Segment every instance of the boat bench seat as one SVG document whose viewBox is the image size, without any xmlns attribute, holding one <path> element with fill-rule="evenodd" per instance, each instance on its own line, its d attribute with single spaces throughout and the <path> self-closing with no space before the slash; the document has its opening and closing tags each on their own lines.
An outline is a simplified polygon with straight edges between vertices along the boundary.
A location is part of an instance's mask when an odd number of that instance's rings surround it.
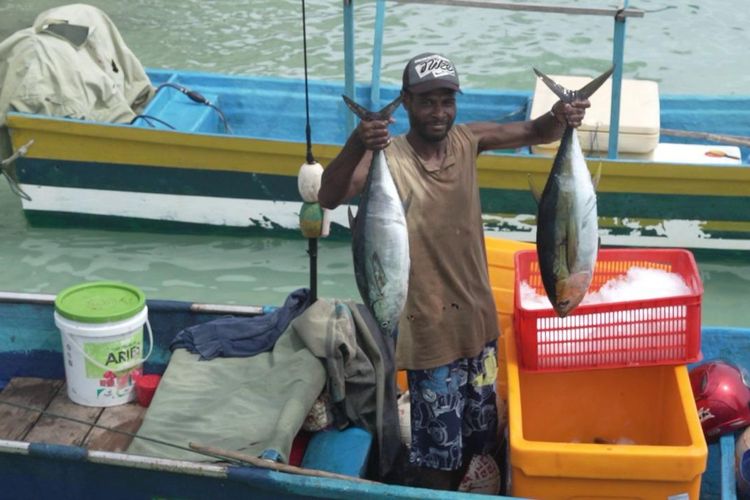
<svg viewBox="0 0 750 500">
<path fill-rule="evenodd" d="M 356 477 L 364 477 L 373 436 L 367 431 L 358 427 L 349 427 L 343 430 L 330 429 L 317 432 L 311 437 L 304 455 L 301 466 L 305 468 L 320 470 Z"/>
<path fill-rule="evenodd" d="M 731 165 L 742 165 L 740 147 L 727 145 L 697 144 L 664 143 L 660 142 L 653 151 L 645 154 L 622 154 L 618 156 L 624 159 L 646 160 L 650 162 L 704 164 Z"/>
<path fill-rule="evenodd" d="M 144 118 L 140 125 L 166 130 L 172 128 L 183 132 L 206 133 L 223 133 L 223 128 L 218 111 L 207 105 L 195 102 L 180 92 L 170 87 L 163 87 L 147 106 L 142 115 Z M 218 94 L 201 93 L 205 98 L 215 106 L 220 107 Z M 151 117 L 158 119 L 160 121 L 148 119 Z"/>
</svg>

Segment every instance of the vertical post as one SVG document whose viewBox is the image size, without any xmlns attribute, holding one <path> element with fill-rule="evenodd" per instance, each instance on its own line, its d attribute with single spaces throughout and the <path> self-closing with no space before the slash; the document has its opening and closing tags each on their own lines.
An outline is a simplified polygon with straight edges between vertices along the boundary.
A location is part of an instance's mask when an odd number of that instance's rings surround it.
<svg viewBox="0 0 750 500">
<path fill-rule="evenodd" d="M 308 238 L 308 250 L 310 270 L 310 280 L 311 302 L 312 303 L 316 302 L 318 297 L 317 290 L 317 262 L 318 238 Z"/>
<path fill-rule="evenodd" d="M 623 72 L 624 50 L 625 39 L 626 17 L 616 14 L 614 28 L 613 59 L 614 70 L 612 78 L 611 111 L 609 132 L 608 155 L 608 159 L 616 159 L 618 152 L 619 126 L 620 116 L 621 92 Z M 626 9 L 630 0 L 623 0 L 622 9 Z"/>
<path fill-rule="evenodd" d="M 353 0 L 344 0 L 343 16 L 344 18 L 344 55 L 345 77 L 345 94 L 351 99 L 356 100 L 354 93 L 355 86 L 354 57 L 354 27 Z M 346 112 L 346 120 L 347 134 L 351 133 L 355 127 L 355 114 Z"/>
<path fill-rule="evenodd" d="M 380 109 L 380 82 L 382 58 L 383 35 L 385 18 L 385 0 L 376 0 L 376 12 L 374 33 L 373 48 L 372 76 L 371 81 L 371 109 L 375 110 Z"/>
</svg>

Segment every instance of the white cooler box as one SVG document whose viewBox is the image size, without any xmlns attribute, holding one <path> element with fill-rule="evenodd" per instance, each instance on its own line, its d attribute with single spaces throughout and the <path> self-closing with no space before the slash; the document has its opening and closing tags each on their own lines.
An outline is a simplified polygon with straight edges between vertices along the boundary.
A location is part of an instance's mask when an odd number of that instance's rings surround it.
<svg viewBox="0 0 750 500">
<path fill-rule="evenodd" d="M 623 79 L 622 84 L 621 97 L 618 153 L 631 153 L 646 154 L 652 152 L 659 142 L 660 116 L 658 85 L 656 81 Z M 590 98 L 591 106 L 587 111 L 584 120 L 578 130 L 579 138 L 583 152 L 608 152 L 612 80 L 610 77 Z M 529 118 L 533 119 L 550 111 L 553 104 L 559 100 L 541 80 L 537 79 Z M 572 90 L 578 90 L 593 79 L 588 77 L 550 75 L 551 78 L 566 88 Z M 559 144 L 559 140 L 553 143 L 533 146 L 532 153 L 555 155 Z"/>
</svg>

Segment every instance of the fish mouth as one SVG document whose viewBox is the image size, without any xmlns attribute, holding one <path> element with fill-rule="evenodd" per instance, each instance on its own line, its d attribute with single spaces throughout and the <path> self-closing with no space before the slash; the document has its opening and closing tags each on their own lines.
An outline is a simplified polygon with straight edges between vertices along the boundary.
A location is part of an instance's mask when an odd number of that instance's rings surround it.
<svg viewBox="0 0 750 500">
<path fill-rule="evenodd" d="M 592 278 L 592 271 L 581 271 L 571 275 L 566 279 L 559 282 L 556 286 L 556 295 L 557 299 L 553 307 L 559 317 L 564 318 L 574 310 L 582 301 L 590 285 Z"/>
<path fill-rule="evenodd" d="M 564 318 L 571 312 L 574 307 L 575 306 L 571 307 L 570 301 L 566 300 L 567 301 L 562 301 L 555 304 L 554 309 L 560 318 Z"/>
</svg>

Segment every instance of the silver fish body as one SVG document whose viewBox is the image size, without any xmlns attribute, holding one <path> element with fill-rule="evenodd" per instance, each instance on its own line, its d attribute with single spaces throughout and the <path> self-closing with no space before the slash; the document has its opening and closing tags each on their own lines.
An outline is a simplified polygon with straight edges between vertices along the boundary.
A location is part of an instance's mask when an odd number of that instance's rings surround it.
<svg viewBox="0 0 750 500">
<path fill-rule="evenodd" d="M 595 188 L 574 128 L 566 126 L 545 187 L 538 201 L 537 230 L 537 250 L 541 277 L 547 295 L 554 309 L 561 318 L 567 316 L 583 299 L 592 281 L 599 246 L 597 204 Z M 588 98 L 612 74 L 610 69 L 579 91 L 569 92 L 541 73 L 537 73 L 563 101 L 570 102 L 578 98 Z"/>
<path fill-rule="evenodd" d="M 349 217 L 352 231 L 352 248 L 355 277 L 360 295 L 383 333 L 390 336 L 395 336 L 399 319 L 406 301 L 410 263 L 408 234 L 404 207 L 387 163 L 384 150 L 373 151 L 372 161 L 359 203 L 356 218 Z M 363 109 L 347 99 L 347 103 L 363 120 L 372 115 L 362 115 Z M 380 112 L 389 115 L 399 103 L 399 98 Z"/>
<path fill-rule="evenodd" d="M 369 179 L 362 194 L 356 219 L 353 226 L 352 246 L 355 276 L 360 295 L 377 322 L 384 334 L 393 335 L 406 301 L 410 263 L 407 226 L 403 205 L 386 161 L 384 151 L 376 151 L 373 156 Z"/>
<path fill-rule="evenodd" d="M 564 135 L 539 204 L 537 220 L 537 249 L 541 277 L 548 297 L 559 316 L 564 317 L 578 305 L 589 288 L 593 275 L 598 249 L 598 227 L 596 194 L 575 131 L 569 126 Z"/>
</svg>

